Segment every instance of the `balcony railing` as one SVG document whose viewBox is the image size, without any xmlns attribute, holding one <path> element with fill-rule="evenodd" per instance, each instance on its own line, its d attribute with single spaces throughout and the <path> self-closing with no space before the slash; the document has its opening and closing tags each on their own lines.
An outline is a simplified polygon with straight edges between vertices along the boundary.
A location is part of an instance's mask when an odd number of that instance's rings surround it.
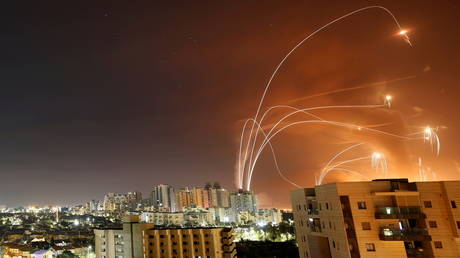
<svg viewBox="0 0 460 258">
<path fill-rule="evenodd" d="M 378 219 L 399 219 L 420 218 L 426 218 L 426 215 L 422 212 L 421 211 L 420 207 L 416 206 L 402 206 L 400 207 L 378 207 L 376 208 L 375 217 Z"/>
<path fill-rule="evenodd" d="M 426 229 L 420 228 L 401 229 L 387 228 L 382 228 L 381 227 L 379 236 L 380 240 L 389 241 L 407 241 L 405 240 L 412 241 L 431 241 L 431 237 Z"/>
<path fill-rule="evenodd" d="M 319 213 L 318 209 L 314 208 L 308 208 L 307 210 L 307 214 L 310 215 L 318 215 Z"/>
</svg>

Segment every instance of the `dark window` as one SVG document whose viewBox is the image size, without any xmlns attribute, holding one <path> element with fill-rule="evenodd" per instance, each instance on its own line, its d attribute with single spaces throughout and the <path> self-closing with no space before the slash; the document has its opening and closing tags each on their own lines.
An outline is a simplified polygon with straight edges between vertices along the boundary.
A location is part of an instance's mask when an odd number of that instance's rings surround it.
<svg viewBox="0 0 460 258">
<path fill-rule="evenodd" d="M 208 234 L 204 234 L 205 238 L 206 237 L 210 236 Z"/>
<path fill-rule="evenodd" d="M 332 224 L 329 220 L 329 228 L 332 229 Z"/>
<path fill-rule="evenodd" d="M 453 208 L 457 208 L 456 202 L 455 201 L 451 201 L 451 207 Z"/>
<path fill-rule="evenodd" d="M 185 241 L 183 241 L 183 245 L 187 245 L 187 242 Z"/>
<path fill-rule="evenodd" d="M 164 238 L 165 236 L 164 235 L 160 235 L 160 238 Z"/>
<path fill-rule="evenodd" d="M 332 241 L 333 248 L 337 247 L 336 246 L 335 241 Z"/>
<path fill-rule="evenodd" d="M 432 202 L 430 201 L 424 201 L 424 207 L 427 208 L 432 208 Z"/>
<path fill-rule="evenodd" d="M 319 205 L 319 210 L 322 210 L 322 206 L 320 202 Z"/>
<path fill-rule="evenodd" d="M 432 228 L 437 228 L 437 222 L 435 221 L 429 221 L 429 227 Z"/>
<path fill-rule="evenodd" d="M 149 238 L 154 238 L 154 236 L 153 235 L 149 235 Z"/>
<path fill-rule="evenodd" d="M 175 238 L 175 235 L 171 235 L 171 238 Z"/>
<path fill-rule="evenodd" d="M 326 202 L 326 208 L 328 211 L 329 207 L 329 203 Z"/>
<path fill-rule="evenodd" d="M 374 243 L 366 243 L 366 250 L 369 252 L 375 252 L 375 247 Z"/>
<path fill-rule="evenodd" d="M 206 252 L 209 252 L 211 250 L 208 248 L 206 248 Z"/>
<path fill-rule="evenodd" d="M 435 248 L 443 248 L 442 242 L 440 241 L 434 241 L 434 244 Z"/>
<path fill-rule="evenodd" d="M 195 252 L 198 252 L 198 249 L 196 247 Z"/>
<path fill-rule="evenodd" d="M 457 227 L 459 230 L 460 228 L 460 221 L 456 221 Z"/>
<path fill-rule="evenodd" d="M 362 225 L 362 229 L 365 230 L 371 230 L 371 226 L 370 222 L 362 222 L 361 225 Z"/>
<path fill-rule="evenodd" d="M 366 202 L 358 202 L 358 209 L 367 209 Z"/>
<path fill-rule="evenodd" d="M 193 242 L 194 245 L 197 245 L 200 244 L 196 241 Z"/>
</svg>

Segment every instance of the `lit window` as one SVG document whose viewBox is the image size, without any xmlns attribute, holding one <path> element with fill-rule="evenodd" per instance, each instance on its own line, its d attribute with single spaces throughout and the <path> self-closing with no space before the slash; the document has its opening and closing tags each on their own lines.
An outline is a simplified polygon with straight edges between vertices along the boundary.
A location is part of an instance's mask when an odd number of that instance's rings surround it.
<svg viewBox="0 0 460 258">
<path fill-rule="evenodd" d="M 375 247 L 374 243 L 367 243 L 365 244 L 366 246 L 366 250 L 369 252 L 375 252 Z"/>
<path fill-rule="evenodd" d="M 367 209 L 366 202 L 358 202 L 358 209 Z"/>
</svg>

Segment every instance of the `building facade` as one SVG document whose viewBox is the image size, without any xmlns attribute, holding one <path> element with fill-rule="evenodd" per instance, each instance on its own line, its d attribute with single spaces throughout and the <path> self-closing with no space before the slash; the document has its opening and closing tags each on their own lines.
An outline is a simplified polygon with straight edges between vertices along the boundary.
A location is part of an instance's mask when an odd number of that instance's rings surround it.
<svg viewBox="0 0 460 258">
<path fill-rule="evenodd" d="M 103 207 L 105 211 L 116 212 L 125 211 L 128 207 L 128 200 L 127 195 L 123 194 L 111 193 L 109 193 L 104 196 Z"/>
<path fill-rule="evenodd" d="M 184 228 L 156 227 L 151 223 L 139 223 L 139 216 L 128 216 L 124 219 L 123 228 L 107 229 L 98 229 L 94 230 L 95 236 L 95 252 L 97 258 L 122 258 L 157 257 L 179 257 L 183 258 L 188 257 L 236 257 L 236 249 L 234 239 L 233 229 L 220 227 Z"/>
<path fill-rule="evenodd" d="M 405 179 L 389 179 L 366 182 L 341 182 L 317 186 L 313 188 L 300 189 L 291 192 L 291 197 L 300 257 L 395 257 L 460 257 L 460 209 L 460 181 L 432 182 L 409 182 Z"/>
<path fill-rule="evenodd" d="M 182 189 L 181 189 L 178 191 L 176 191 L 176 202 L 177 208 L 179 211 L 183 211 L 184 209 L 184 208 L 192 206 L 194 203 L 193 204 L 192 191 L 187 187 Z"/>
<path fill-rule="evenodd" d="M 141 222 L 152 223 L 156 225 L 169 226 L 180 226 L 184 224 L 184 213 L 180 212 L 142 212 L 140 218 L 141 216 Z"/>
<path fill-rule="evenodd" d="M 164 211 L 171 212 L 175 212 L 176 210 L 176 201 L 175 192 L 173 187 L 165 184 L 161 184 L 153 188 L 151 195 L 152 205 L 159 210 Z"/>
<path fill-rule="evenodd" d="M 153 228 L 145 231 L 144 236 L 145 257 L 155 258 L 166 257 L 175 257 L 179 258 L 190 257 L 230 257 L 236 257 L 236 247 L 234 241 L 233 229 L 229 228 L 188 228 L 166 229 L 159 229 Z"/>
<path fill-rule="evenodd" d="M 256 213 L 257 211 L 257 203 L 256 198 L 253 192 L 251 191 L 246 191 L 240 190 L 237 192 L 232 192 L 230 195 L 230 205 L 232 209 L 233 209 L 235 214 L 240 214 L 241 212 L 245 212 Z"/>
<path fill-rule="evenodd" d="M 139 223 L 139 217 L 135 215 L 130 215 L 124 217 L 122 228 L 100 229 L 94 229 L 95 239 L 95 250 L 96 258 L 132 258 L 143 257 L 142 234 L 145 229 L 153 227 L 154 225 L 150 223 Z"/>
</svg>

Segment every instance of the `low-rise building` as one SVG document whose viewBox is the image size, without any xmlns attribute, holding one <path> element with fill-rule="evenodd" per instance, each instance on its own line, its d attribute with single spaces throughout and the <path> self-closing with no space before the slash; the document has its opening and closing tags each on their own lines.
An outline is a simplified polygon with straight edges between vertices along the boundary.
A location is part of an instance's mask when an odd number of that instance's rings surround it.
<svg viewBox="0 0 460 258">
<path fill-rule="evenodd" d="M 160 258 L 161 257 L 176 257 L 180 258 L 187 257 L 236 257 L 236 247 L 234 241 L 233 229 L 229 228 L 178 228 L 174 229 L 168 228 L 164 229 L 158 228 L 153 228 L 145 231 L 144 236 L 144 244 L 145 250 L 144 257 Z"/>
<path fill-rule="evenodd" d="M 183 225 L 184 221 L 184 213 L 180 212 L 142 212 L 140 216 L 140 218 L 141 222 L 150 223 L 152 223 L 156 225 L 169 226 L 178 226 Z"/>
<path fill-rule="evenodd" d="M 221 228 L 217 227 L 185 228 L 157 227 L 150 223 L 139 223 L 139 218 L 136 216 L 130 216 L 124 219 L 123 228 L 103 229 L 99 229 L 95 230 L 95 249 L 97 258 L 121 257 L 126 258 L 149 257 L 179 257 L 183 258 L 188 257 L 235 257 L 236 255 L 233 232 L 232 228 Z"/>
<path fill-rule="evenodd" d="M 279 224 L 282 220 L 282 214 L 280 210 L 276 209 L 259 209 L 256 214 L 256 223 L 259 224 L 269 224 L 267 223 L 275 224 Z"/>
</svg>

